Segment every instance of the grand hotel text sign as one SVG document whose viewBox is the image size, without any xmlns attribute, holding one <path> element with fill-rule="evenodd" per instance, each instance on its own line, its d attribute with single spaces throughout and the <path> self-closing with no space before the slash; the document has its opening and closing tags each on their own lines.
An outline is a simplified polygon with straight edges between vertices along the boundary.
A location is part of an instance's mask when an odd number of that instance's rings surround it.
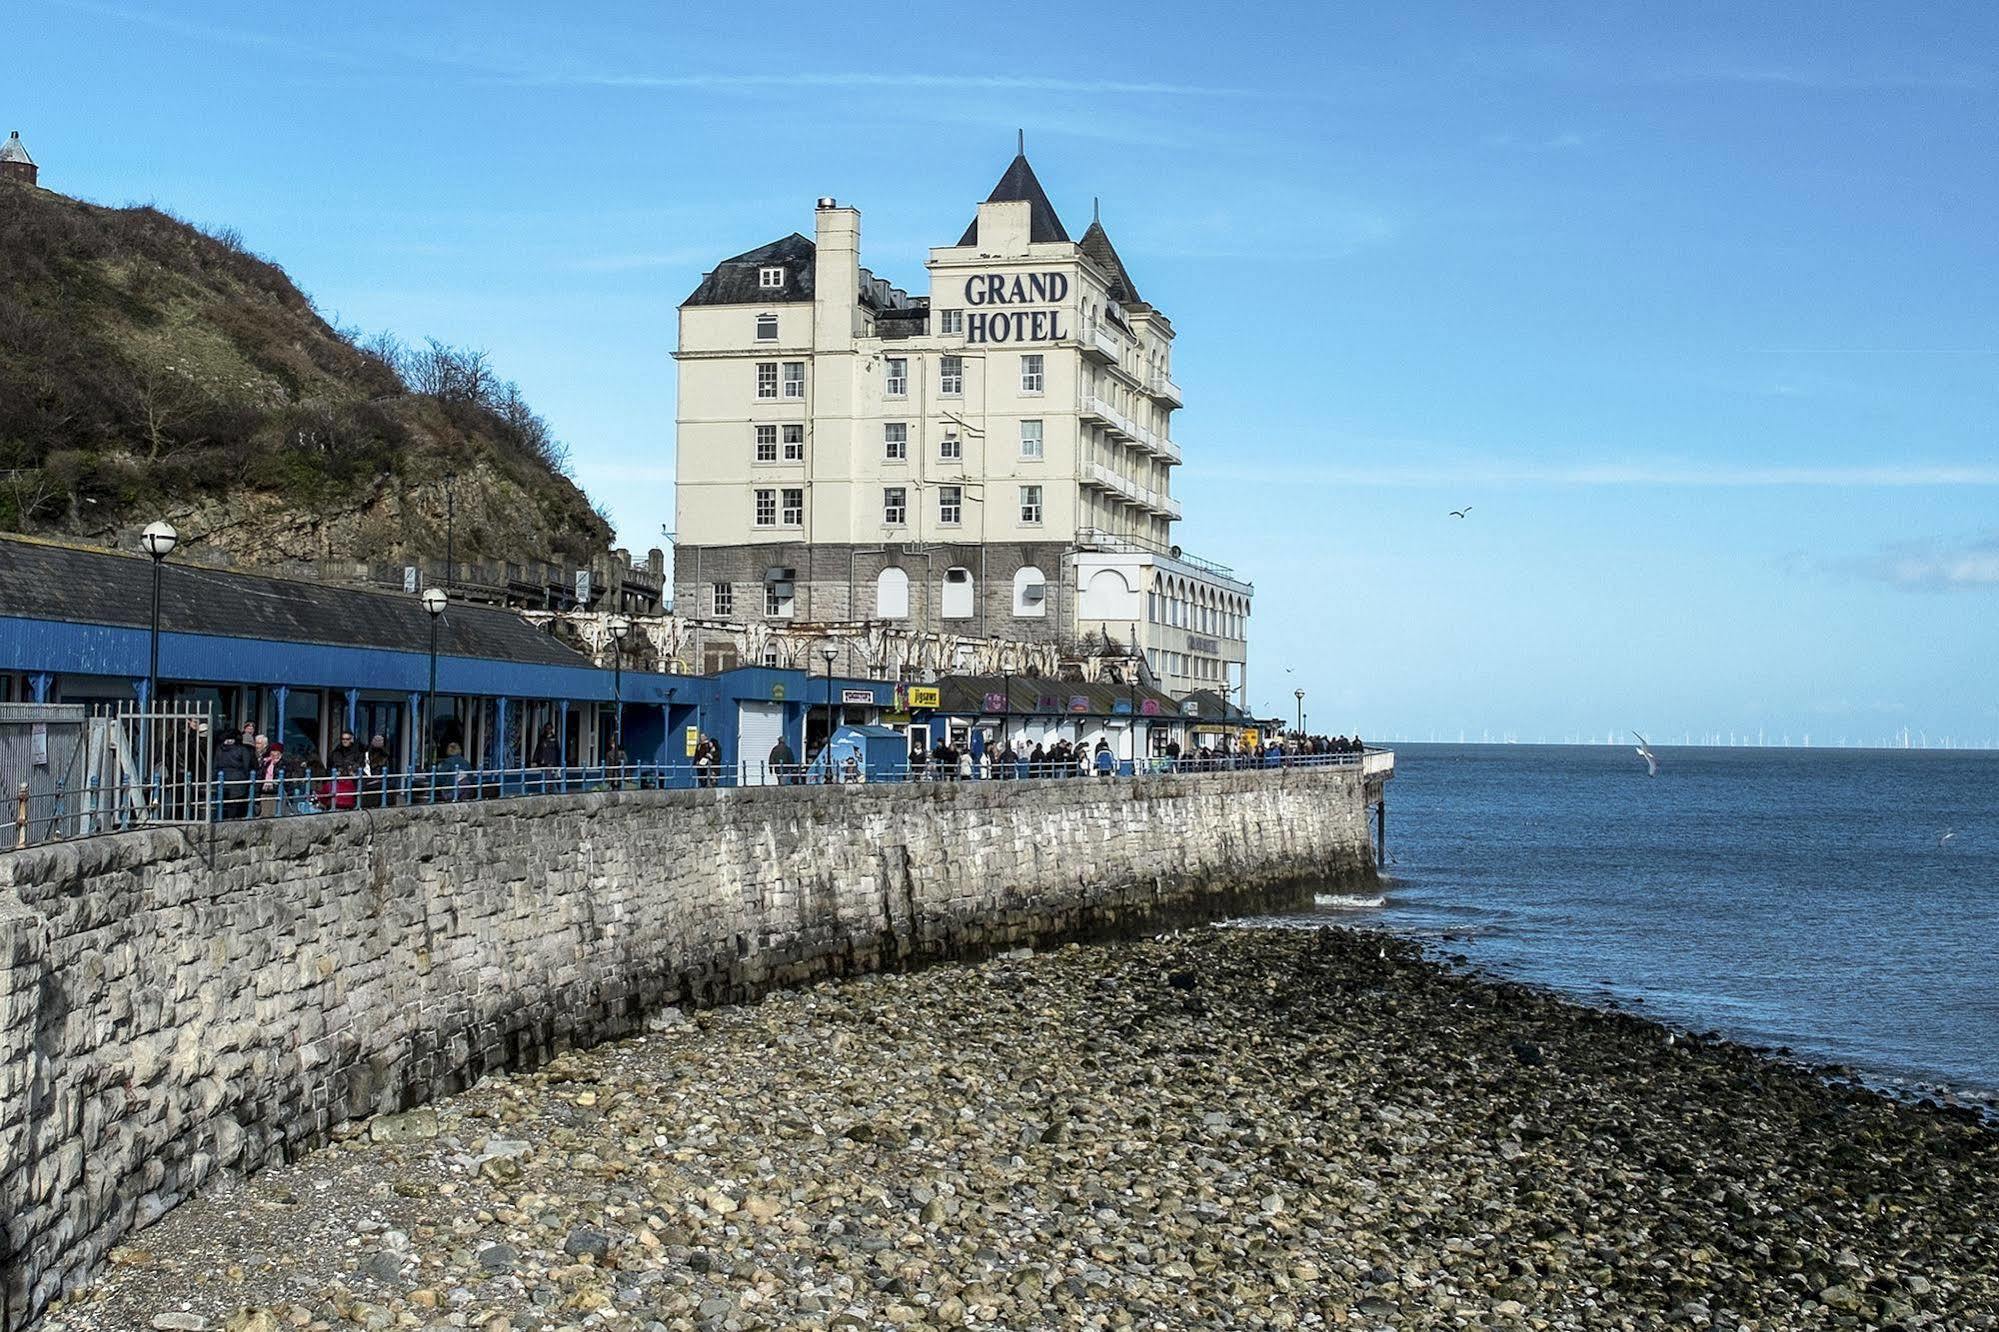
<svg viewBox="0 0 1999 1332">
<path fill-rule="evenodd" d="M 968 308 L 964 321 L 967 344 L 1059 341 L 1067 336 L 1060 324 L 1060 308 L 1022 309 L 993 309 L 988 307 L 1015 307 L 1025 305 L 1059 306 L 1069 290 L 1069 276 L 1060 272 L 1018 274 L 977 274 L 965 280 L 965 301 Z"/>
</svg>

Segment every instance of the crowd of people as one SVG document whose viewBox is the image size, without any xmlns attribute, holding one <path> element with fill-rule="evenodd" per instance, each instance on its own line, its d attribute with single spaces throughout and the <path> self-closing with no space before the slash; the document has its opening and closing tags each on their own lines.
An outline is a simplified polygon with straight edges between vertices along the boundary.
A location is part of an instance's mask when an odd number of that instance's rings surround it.
<svg viewBox="0 0 1999 1332">
<path fill-rule="evenodd" d="M 411 801 L 418 803 L 479 798 L 485 778 L 454 740 L 445 744 L 429 767 L 407 776 L 399 770 L 386 737 L 376 733 L 364 745 L 350 729 L 322 757 L 309 742 L 288 746 L 247 725 L 224 734 L 213 756 L 218 817 L 229 819 L 373 808 Z M 1174 740 L 1135 763 L 1119 758 L 1108 741 L 1016 740 L 1009 748 L 975 728 L 959 746 L 946 734 L 927 746 L 918 741 L 908 751 L 906 779 L 914 781 L 1018 780 L 1072 776 L 1087 777 L 1279 767 L 1299 760 L 1361 754 L 1366 747 L 1358 735 L 1331 737 L 1290 733 L 1253 739 L 1228 737 L 1186 751 Z M 766 755 L 764 776 L 779 783 L 858 783 L 872 779 L 859 756 L 850 752 L 824 762 L 816 751 L 802 763 L 787 741 L 781 738 Z M 519 784 L 531 791 L 555 789 L 570 765 L 552 724 L 540 731 Z M 725 786 L 722 748 L 713 736 L 701 736 L 687 761 L 696 787 Z M 605 786 L 622 786 L 641 777 L 614 739 L 599 765 Z"/>
<path fill-rule="evenodd" d="M 1019 780 L 1070 776 L 1103 777 L 1149 773 L 1209 771 L 1280 766 L 1302 759 L 1361 754 L 1366 749 L 1360 738 L 1289 735 L 1254 741 L 1224 740 L 1186 752 L 1175 739 L 1135 763 L 1119 758 L 1106 738 L 1092 743 L 1062 738 L 1047 742 L 1018 739 L 1008 748 L 988 739 L 985 731 L 974 729 L 960 746 L 944 735 L 931 744 L 913 743 L 907 757 L 907 780 L 915 781 Z M 870 778 L 856 755 L 848 753 L 835 762 L 821 762 L 817 751 L 801 764 L 787 740 L 780 738 L 764 758 L 765 770 L 772 780 L 783 784 L 862 782 Z"/>
<path fill-rule="evenodd" d="M 213 757 L 221 818 L 269 817 L 277 814 L 378 807 L 391 802 L 401 785 L 385 735 L 375 735 L 363 746 L 352 731 L 341 731 L 339 742 L 322 757 L 311 744 L 296 744 L 290 749 L 246 723 L 239 732 L 225 732 Z"/>
</svg>

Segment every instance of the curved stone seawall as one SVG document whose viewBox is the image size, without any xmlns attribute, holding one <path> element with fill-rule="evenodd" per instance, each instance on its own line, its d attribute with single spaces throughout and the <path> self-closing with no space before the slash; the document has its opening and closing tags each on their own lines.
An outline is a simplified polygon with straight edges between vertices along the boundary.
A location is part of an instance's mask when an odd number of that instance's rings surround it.
<svg viewBox="0 0 1999 1332">
<path fill-rule="evenodd" d="M 665 1003 L 715 1004 L 818 978 L 1094 934 L 1135 931 L 1292 902 L 1319 880 L 1371 875 L 1363 789 L 1354 771 L 1298 770 L 1106 781 L 604 793 L 227 825 L 212 836 L 145 831 L 0 855 L 0 1203 L 8 1326 L 20 1327 L 60 1292 L 85 1282 L 109 1248 L 224 1171 L 247 1172 L 317 1144 L 342 1122 L 461 1090 L 488 1071 L 534 1065 L 558 1050 L 630 1033 Z"/>
</svg>

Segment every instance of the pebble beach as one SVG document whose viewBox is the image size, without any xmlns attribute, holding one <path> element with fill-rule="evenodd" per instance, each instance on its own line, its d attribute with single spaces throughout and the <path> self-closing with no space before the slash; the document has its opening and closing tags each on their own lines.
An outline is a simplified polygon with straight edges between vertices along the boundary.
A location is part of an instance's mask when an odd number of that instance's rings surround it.
<svg viewBox="0 0 1999 1332">
<path fill-rule="evenodd" d="M 1999 1135 L 1952 1108 L 1902 1105 L 1813 1071 L 1427 961 L 1411 945 L 1365 931 L 1207 928 L 1152 940 L 1079 946 L 825 984 L 738 1007 L 658 1016 L 647 1036 L 574 1053 L 427 1108 L 350 1125 L 325 1148 L 189 1202 L 115 1252 L 99 1283 L 43 1316 L 47 1332 L 439 1328 L 527 1329 L 1034 1328 L 1818 1329 L 1999 1327 Z"/>
</svg>

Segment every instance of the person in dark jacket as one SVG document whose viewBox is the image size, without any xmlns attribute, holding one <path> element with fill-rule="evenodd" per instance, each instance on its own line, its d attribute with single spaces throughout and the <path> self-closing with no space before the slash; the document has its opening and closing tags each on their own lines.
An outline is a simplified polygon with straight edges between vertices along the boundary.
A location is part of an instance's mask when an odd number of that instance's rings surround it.
<svg viewBox="0 0 1999 1332">
<path fill-rule="evenodd" d="M 354 774 L 358 775 L 365 761 L 365 751 L 356 741 L 354 734 L 350 731 L 342 730 L 338 742 L 327 756 L 326 765 L 330 773 L 337 775 Z"/>
<path fill-rule="evenodd" d="M 776 782 L 783 784 L 796 784 L 799 775 L 795 772 L 796 758 L 786 738 L 781 735 L 770 751 L 767 759 L 769 774 Z"/>
<path fill-rule="evenodd" d="M 255 775 L 256 762 L 252 751 L 243 745 L 237 733 L 224 733 L 215 761 L 215 778 L 221 783 L 222 801 L 222 818 L 240 819 L 248 816 Z"/>
<path fill-rule="evenodd" d="M 533 789 L 546 792 L 555 789 L 555 773 L 564 766 L 562 748 L 558 739 L 555 726 L 551 723 L 543 726 L 531 756 L 530 766 L 539 770 L 532 778 Z"/>
</svg>

